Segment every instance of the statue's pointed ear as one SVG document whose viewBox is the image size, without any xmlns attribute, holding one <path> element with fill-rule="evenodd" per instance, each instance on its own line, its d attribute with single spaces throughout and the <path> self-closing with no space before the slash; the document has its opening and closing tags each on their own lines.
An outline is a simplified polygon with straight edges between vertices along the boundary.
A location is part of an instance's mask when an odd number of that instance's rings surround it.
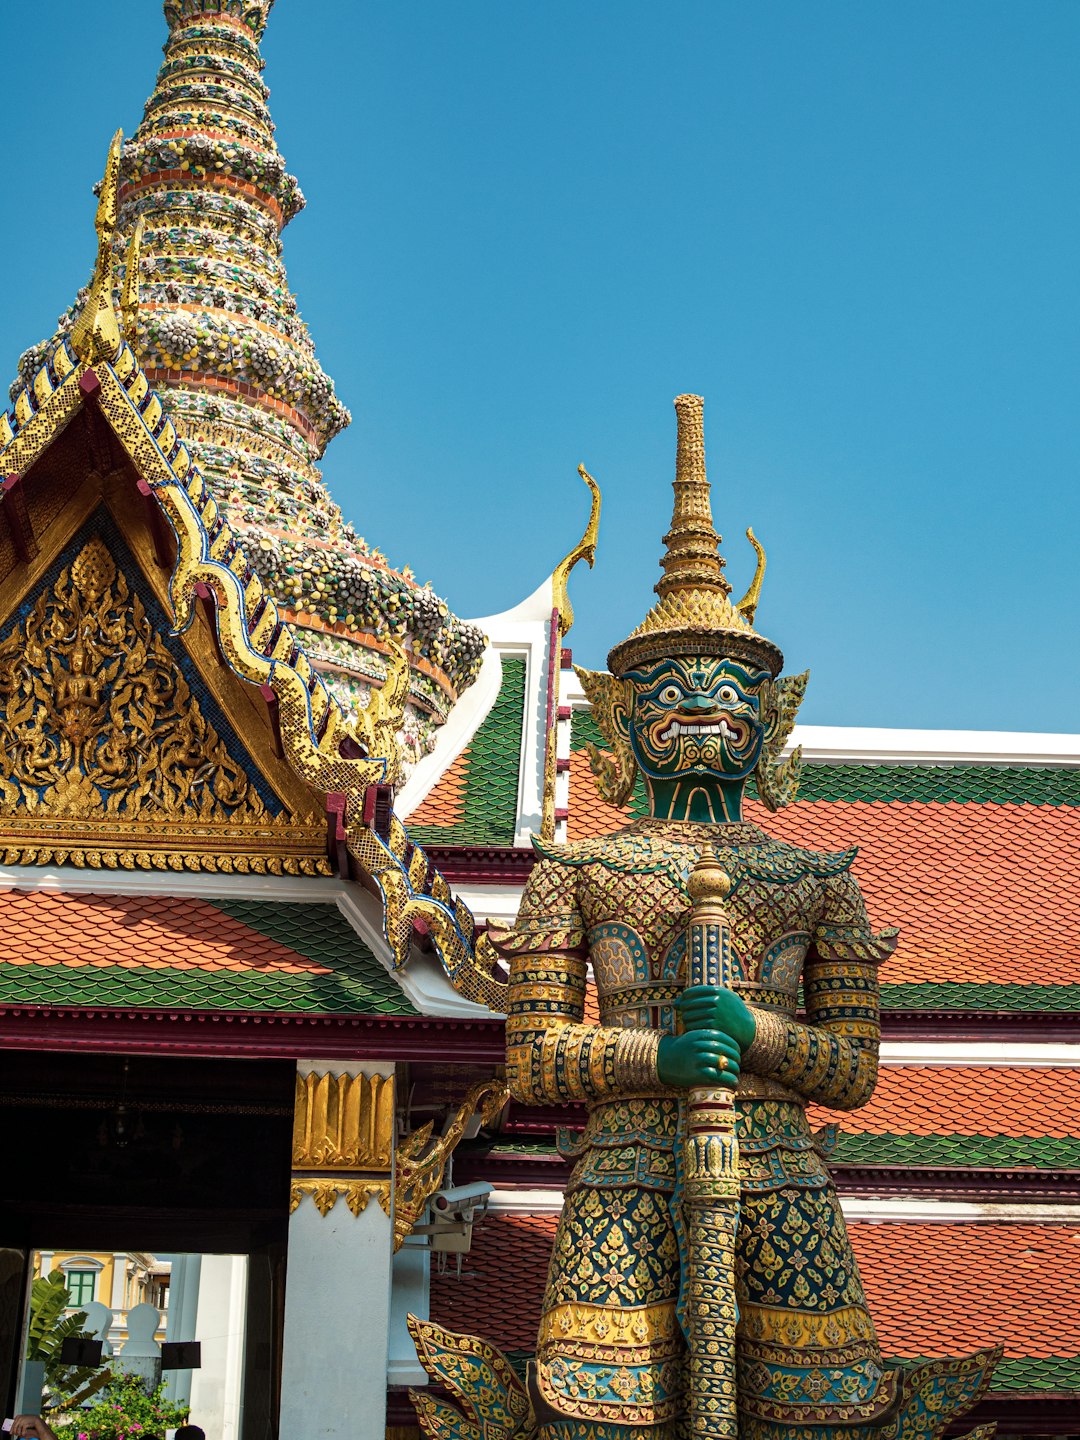
<svg viewBox="0 0 1080 1440">
<path fill-rule="evenodd" d="M 606 752 L 591 744 L 587 746 L 592 769 L 600 796 L 608 803 L 622 807 L 629 799 L 636 778 L 637 768 L 629 741 L 632 692 L 627 682 L 606 672 L 595 672 L 574 666 L 590 705 L 593 718 L 611 753 Z"/>
<path fill-rule="evenodd" d="M 762 753 L 755 771 L 755 778 L 759 796 L 769 810 L 774 811 L 796 799 L 802 768 L 801 748 L 797 748 L 786 760 L 781 760 L 781 752 L 793 729 L 797 712 L 805 694 L 809 676 L 807 671 L 795 676 L 785 676 L 769 682 L 761 691 L 761 716 L 765 734 Z"/>
</svg>

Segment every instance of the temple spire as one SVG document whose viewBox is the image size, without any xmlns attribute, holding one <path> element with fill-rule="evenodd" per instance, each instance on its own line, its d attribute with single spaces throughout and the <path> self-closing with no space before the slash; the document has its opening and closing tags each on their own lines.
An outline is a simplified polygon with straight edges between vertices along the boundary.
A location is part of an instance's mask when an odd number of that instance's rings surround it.
<svg viewBox="0 0 1080 1440">
<path fill-rule="evenodd" d="M 407 568 L 398 572 L 347 523 L 325 487 L 316 461 L 350 417 L 323 369 L 288 284 L 282 253 L 281 232 L 305 202 L 276 145 L 259 45 L 273 0 L 165 0 L 169 31 L 163 61 L 139 127 L 120 152 L 113 254 L 113 298 L 123 311 L 125 332 L 153 387 L 161 393 L 225 514 L 346 711 L 365 707 L 371 686 L 384 681 L 391 639 L 403 644 L 410 656 L 407 758 L 414 760 L 433 743 L 432 730 L 477 673 L 485 642 L 480 630 L 457 619 L 429 587 L 419 585 Z M 66 329 L 87 309 L 81 305 L 60 321 Z"/>
</svg>

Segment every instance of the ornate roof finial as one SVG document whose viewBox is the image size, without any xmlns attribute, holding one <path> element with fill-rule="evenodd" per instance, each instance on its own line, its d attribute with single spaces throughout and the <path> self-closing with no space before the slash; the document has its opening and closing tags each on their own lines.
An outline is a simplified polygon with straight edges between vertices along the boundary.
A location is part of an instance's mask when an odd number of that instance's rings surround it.
<svg viewBox="0 0 1080 1440">
<path fill-rule="evenodd" d="M 567 584 L 571 571 L 581 560 L 585 560 L 590 568 L 594 567 L 601 508 L 601 493 L 597 482 L 586 470 L 584 464 L 579 464 L 578 472 L 591 491 L 591 505 L 589 518 L 581 540 L 556 567 L 552 579 L 553 603 L 558 613 L 558 631 L 560 639 L 564 639 L 572 626 L 574 614 L 567 590 Z"/>
<path fill-rule="evenodd" d="M 141 261 L 141 244 L 144 231 L 144 218 L 138 216 L 126 251 L 125 270 L 120 304 L 123 334 L 125 339 L 134 346 L 136 338 L 139 304 L 139 268 Z"/>
<path fill-rule="evenodd" d="M 113 299 L 113 262 L 112 243 L 117 221 L 117 201 L 122 131 L 117 129 L 110 146 L 95 221 L 98 240 L 98 252 L 86 300 L 72 327 L 71 342 L 76 354 L 87 364 L 115 360 L 121 348 L 121 335 Z"/>
<path fill-rule="evenodd" d="M 678 436 L 674 509 L 671 527 L 664 539 L 663 575 L 655 588 L 660 598 L 641 624 L 608 655 L 609 670 L 618 676 L 642 664 L 679 654 L 723 655 L 739 659 L 778 675 L 784 660 L 778 647 L 753 629 L 752 622 L 759 598 L 764 568 L 764 550 L 749 531 L 758 559 L 756 574 L 746 595 L 736 606 L 730 599 L 731 587 L 724 575 L 718 535 L 712 522 L 709 483 L 706 476 L 703 431 L 703 399 L 694 395 L 681 395 L 674 400 L 678 418 Z"/>
</svg>

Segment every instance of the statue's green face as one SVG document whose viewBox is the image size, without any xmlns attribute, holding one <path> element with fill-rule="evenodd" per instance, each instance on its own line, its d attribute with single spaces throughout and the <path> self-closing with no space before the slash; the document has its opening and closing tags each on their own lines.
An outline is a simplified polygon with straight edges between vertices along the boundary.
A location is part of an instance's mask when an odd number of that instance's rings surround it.
<svg viewBox="0 0 1080 1440">
<path fill-rule="evenodd" d="M 749 776 L 757 764 L 763 745 L 762 699 L 769 677 L 764 671 L 753 670 L 733 660 L 702 656 L 671 658 L 626 674 L 634 695 L 631 712 L 627 718 L 630 743 L 640 769 L 648 779 L 738 781 Z"/>
</svg>

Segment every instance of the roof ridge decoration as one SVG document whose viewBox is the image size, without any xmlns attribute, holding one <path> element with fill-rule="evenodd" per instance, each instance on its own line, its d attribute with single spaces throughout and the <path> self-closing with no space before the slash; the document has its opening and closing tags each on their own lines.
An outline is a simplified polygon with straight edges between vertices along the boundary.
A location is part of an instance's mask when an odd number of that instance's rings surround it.
<svg viewBox="0 0 1080 1440">
<path fill-rule="evenodd" d="M 765 551 L 751 529 L 746 532 L 756 555 L 755 574 L 744 597 L 733 605 L 711 511 L 710 486 L 706 473 L 703 428 L 703 397 L 685 393 L 676 397 L 677 445 L 673 514 L 661 563 L 663 574 L 654 588 L 660 598 L 630 636 L 612 648 L 608 656 L 609 674 L 574 666 L 608 750 L 589 744 L 587 749 L 597 788 L 604 802 L 621 807 L 630 799 L 638 771 L 629 741 L 621 735 L 611 715 L 614 705 L 629 709 L 630 694 L 624 674 L 643 664 L 673 655 L 701 653 L 730 655 L 766 670 L 772 678 L 762 692 L 762 710 L 767 719 L 765 742 L 755 775 L 760 798 L 772 812 L 796 799 L 802 764 L 800 747 L 784 760 L 781 752 L 791 733 L 810 673 L 781 677 L 783 658 L 780 648 L 753 628 L 766 566 Z"/>
<path fill-rule="evenodd" d="M 233 528 L 244 537 L 260 575 L 307 638 L 308 653 L 348 711 L 362 708 L 385 678 L 388 639 L 397 639 L 410 654 L 409 693 L 404 739 L 410 762 L 424 755 L 457 697 L 475 679 L 485 644 L 480 629 L 457 618 L 429 586 L 419 584 L 407 565 L 396 569 L 346 522 L 316 467 L 327 445 L 351 420 L 316 356 L 314 343 L 290 290 L 282 253 L 282 230 L 306 203 L 276 144 L 259 45 L 272 4 L 265 0 L 168 0 L 166 52 L 142 119 L 111 168 L 110 203 L 115 206 L 114 252 L 118 260 L 141 220 L 143 241 L 125 266 L 124 295 L 133 294 L 132 269 L 138 268 L 141 293 L 124 331 L 153 388 L 172 394 L 172 409 Z M 20 383 L 33 379 L 46 347 L 28 350 L 20 363 Z M 64 332 L 76 317 L 70 313 L 59 321 Z"/>
<path fill-rule="evenodd" d="M 392 698 L 346 720 L 341 706 L 313 665 L 294 629 L 262 582 L 164 404 L 117 326 L 115 353 L 91 363 L 74 348 L 75 332 L 57 337 L 29 382 L 17 394 L 11 414 L 0 413 L 0 461 L 4 473 L 25 474 L 84 404 L 94 404 L 108 422 L 174 532 L 178 553 L 169 585 L 175 633 L 182 633 L 193 621 L 197 596 L 212 600 L 215 632 L 223 661 L 241 679 L 270 689 L 276 699 L 283 751 L 294 773 L 319 793 L 345 796 L 341 839 L 354 862 L 375 884 L 383 900 L 383 929 L 397 969 L 409 962 L 416 927 L 421 925 L 452 984 L 464 998 L 503 1011 L 506 985 L 492 974 L 493 954 L 478 947 L 474 917 L 392 811 L 383 836 L 364 821 L 364 798 L 370 787 L 384 783 L 395 762 Z M 86 354 L 98 354 L 97 345 L 109 327 L 106 319 L 78 332 Z M 400 695 L 406 681 L 408 661 L 399 647 L 393 692 Z M 357 734 L 367 754 L 357 757 Z"/>
</svg>

